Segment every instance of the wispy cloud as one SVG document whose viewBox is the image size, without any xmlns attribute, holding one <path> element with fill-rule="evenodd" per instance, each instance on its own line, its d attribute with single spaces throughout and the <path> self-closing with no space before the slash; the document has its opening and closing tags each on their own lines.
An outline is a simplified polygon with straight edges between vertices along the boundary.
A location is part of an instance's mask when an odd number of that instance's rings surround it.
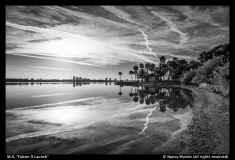
<svg viewBox="0 0 235 160">
<path fill-rule="evenodd" d="M 69 71 L 78 70 L 76 69 L 71 69 L 57 68 L 49 67 L 35 66 L 29 66 L 31 67 L 40 69 L 44 69 L 55 70 L 65 71 Z"/>
<path fill-rule="evenodd" d="M 167 18 L 160 14 L 154 11 L 152 11 L 153 14 L 159 17 L 164 21 L 168 24 L 167 25 L 169 28 L 168 32 L 172 31 L 178 33 L 180 36 L 179 44 L 181 44 L 186 43 L 189 38 L 186 33 L 181 32 L 177 27 L 177 25 L 176 25 L 171 21 L 167 19 Z"/>
<path fill-rule="evenodd" d="M 18 54 L 20 53 L 17 54 L 17 53 L 6 52 L 6 54 L 14 55 L 21 56 L 29 57 L 36 58 L 47 59 L 59 61 L 65 62 L 78 64 L 92 66 L 99 66 L 101 65 L 96 65 L 87 63 L 79 62 L 66 60 L 53 58 L 46 57 L 42 57 L 35 55 L 37 56 L 31 55 L 30 54 L 32 53 L 27 54 L 26 52 L 26 54 L 22 53 Z"/>
<path fill-rule="evenodd" d="M 17 69 L 15 70 L 20 70 L 24 71 L 25 70 L 29 70 L 27 69 Z"/>
<path fill-rule="evenodd" d="M 57 6 L 8 6 L 6 13 L 6 43 L 7 47 L 6 54 L 68 62 L 77 64 L 93 66 L 122 65 L 123 60 L 134 63 L 141 62 L 151 62 L 155 63 L 159 60 L 148 55 L 152 54 L 155 58 L 161 55 L 167 55 L 180 58 L 188 57 L 187 59 L 193 58 L 204 49 L 213 47 L 213 45 L 228 42 L 229 28 L 229 8 L 218 6 L 197 7 L 183 6 L 168 6 L 166 7 L 156 6 L 96 6 L 88 8 L 81 6 L 65 6 L 61 7 Z M 145 42 L 143 41 L 143 35 Z"/>
<path fill-rule="evenodd" d="M 35 43 L 47 41 L 56 40 L 60 40 L 62 38 L 58 37 L 57 38 L 51 39 L 40 39 L 30 40 L 27 42 Z"/>
</svg>

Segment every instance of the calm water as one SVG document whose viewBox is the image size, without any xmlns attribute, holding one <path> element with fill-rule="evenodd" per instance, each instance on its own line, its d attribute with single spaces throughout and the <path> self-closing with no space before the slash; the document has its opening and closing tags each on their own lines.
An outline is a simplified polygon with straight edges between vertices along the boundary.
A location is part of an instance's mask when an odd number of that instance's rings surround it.
<svg viewBox="0 0 235 160">
<path fill-rule="evenodd" d="M 47 153 L 52 154 L 89 153 L 114 154 L 137 153 L 143 153 L 147 154 L 156 153 L 164 153 L 169 150 L 168 144 L 173 143 L 179 133 L 186 128 L 188 123 L 192 117 L 193 97 L 191 91 L 177 87 L 155 87 L 157 88 L 126 86 L 121 87 L 111 83 L 14 83 L 6 83 L 6 131 L 7 153 Z M 17 141 L 17 145 L 9 145 Z M 24 147 L 19 146 L 23 143 Z M 57 144 L 56 146 L 51 144 Z"/>
</svg>

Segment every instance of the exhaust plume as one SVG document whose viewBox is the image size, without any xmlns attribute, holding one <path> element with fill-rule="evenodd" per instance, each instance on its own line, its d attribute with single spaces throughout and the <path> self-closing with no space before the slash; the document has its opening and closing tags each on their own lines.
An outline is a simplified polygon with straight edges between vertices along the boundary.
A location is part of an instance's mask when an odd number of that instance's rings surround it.
<svg viewBox="0 0 235 160">
<path fill-rule="evenodd" d="M 152 50 L 148 45 L 148 41 L 147 36 L 143 31 L 139 29 L 140 32 L 142 32 L 142 34 L 146 37 L 144 38 L 146 42 L 146 46 L 149 50 L 149 53 L 153 54 L 156 58 L 157 57 L 152 51 Z"/>
</svg>

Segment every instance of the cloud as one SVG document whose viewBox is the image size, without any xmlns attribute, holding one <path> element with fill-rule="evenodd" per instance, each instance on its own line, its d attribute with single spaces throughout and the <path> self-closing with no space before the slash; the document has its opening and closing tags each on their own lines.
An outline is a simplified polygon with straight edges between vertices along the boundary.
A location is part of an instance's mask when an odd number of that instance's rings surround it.
<svg viewBox="0 0 235 160">
<path fill-rule="evenodd" d="M 135 22 L 131 17 L 131 15 L 130 15 L 124 11 L 116 8 L 115 6 L 102 6 L 102 7 L 112 13 L 113 13 L 120 18 L 131 23 L 139 25 L 144 25 L 141 23 Z"/>
<path fill-rule="evenodd" d="M 18 70 L 24 70 L 22 71 L 27 70 L 29 69 L 27 69 L 15 69 Z"/>
<path fill-rule="evenodd" d="M 229 7 L 213 6 L 202 7 L 198 6 L 194 7 L 186 6 L 90 6 L 6 6 L 6 54 L 38 58 L 50 59 L 60 61 L 77 64 L 98 66 L 121 65 L 124 61 L 132 63 L 144 62 L 157 63 L 159 60 L 150 55 L 166 55 L 181 58 L 193 59 L 198 54 L 206 48 L 210 48 L 217 44 L 224 43 L 229 41 L 229 13 Z M 143 33 L 139 31 L 142 30 L 147 37 L 148 45 L 143 39 Z"/>
<path fill-rule="evenodd" d="M 32 53 L 25 53 L 27 54 L 21 53 L 17 54 L 17 53 L 6 52 L 6 54 L 13 55 L 22 56 L 36 58 L 46 59 L 60 61 L 65 62 L 78 64 L 92 66 L 99 66 L 101 65 L 97 65 L 86 63 L 80 62 L 72 61 L 61 59 L 46 57 L 42 57 L 40 56 L 28 55 Z"/>
<path fill-rule="evenodd" d="M 139 51 L 131 51 L 128 46 L 118 46 L 111 44 L 100 41 L 97 41 L 87 37 L 75 34 L 53 29 L 46 29 L 38 27 L 24 26 L 11 23 L 7 23 L 7 25 L 21 29 L 28 29 L 45 35 L 46 36 L 51 37 L 53 34 L 53 32 L 57 32 L 56 36 L 60 36 L 63 38 L 53 38 L 43 39 L 42 43 L 30 44 L 26 49 L 24 48 L 16 50 L 14 53 L 18 55 L 23 52 L 29 54 L 24 56 L 32 57 L 31 55 L 40 52 L 46 54 L 49 56 L 65 57 L 84 58 L 91 58 L 87 62 L 83 63 L 78 62 L 81 64 L 85 64 L 98 66 L 103 65 L 116 65 L 120 63 L 120 61 L 114 60 L 113 50 L 119 55 L 120 59 L 129 59 L 129 55 L 126 54 L 127 51 L 132 52 L 131 56 L 132 55 L 135 60 L 140 61 L 145 58 L 140 56 L 140 54 L 135 54 Z M 35 57 L 39 58 L 38 55 L 33 57 Z M 35 40 L 39 43 L 38 39 Z M 81 45 L 75 45 L 79 43 Z M 94 47 L 90 47 L 91 44 Z M 98 54 L 102 54 L 102 58 L 100 55 Z M 99 62 L 99 64 L 96 63 Z M 152 60 L 147 60 L 150 61 Z M 66 61 L 69 62 L 71 61 Z"/>
<path fill-rule="evenodd" d="M 186 33 L 182 32 L 178 29 L 176 24 L 175 24 L 171 21 L 167 19 L 167 18 L 160 14 L 154 11 L 152 11 L 153 14 L 159 17 L 166 22 L 169 28 L 168 32 L 170 32 L 170 31 L 178 33 L 180 36 L 179 44 L 181 44 L 186 43 L 189 38 Z"/>
<path fill-rule="evenodd" d="M 71 69 L 57 68 L 48 67 L 36 66 L 29 66 L 35 68 L 43 69 L 56 70 L 65 71 L 78 70 L 76 69 Z"/>
<path fill-rule="evenodd" d="M 43 121 L 35 120 L 28 120 L 30 121 L 26 121 L 29 123 L 38 124 L 49 125 L 47 124 L 52 125 L 60 126 L 63 124 L 57 123 L 51 123 Z"/>
<path fill-rule="evenodd" d="M 36 43 L 41 42 L 55 40 L 59 40 L 63 38 L 58 37 L 57 38 L 51 39 L 38 39 L 30 40 L 27 42 Z"/>
</svg>

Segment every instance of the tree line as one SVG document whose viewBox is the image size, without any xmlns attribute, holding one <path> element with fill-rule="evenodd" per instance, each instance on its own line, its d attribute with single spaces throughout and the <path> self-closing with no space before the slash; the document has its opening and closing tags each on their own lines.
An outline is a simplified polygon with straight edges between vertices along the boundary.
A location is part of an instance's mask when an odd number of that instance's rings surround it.
<svg viewBox="0 0 235 160">
<path fill-rule="evenodd" d="M 156 67 L 154 63 L 149 64 L 151 63 L 142 64 L 144 63 L 139 64 L 139 66 L 135 65 L 133 68 L 133 70 L 130 70 L 129 73 L 131 76 L 131 77 L 133 81 L 132 75 L 135 75 L 135 80 L 140 79 L 143 83 L 143 77 L 144 75 L 153 74 L 158 75 L 160 80 L 171 81 L 175 82 L 177 78 L 178 80 L 183 74 L 191 69 L 194 69 L 201 65 L 201 63 L 193 60 L 189 62 L 185 60 L 184 59 L 180 60 L 176 57 L 172 58 L 173 59 L 166 62 L 166 60 L 165 56 L 161 56 L 159 65 L 157 66 Z"/>
<path fill-rule="evenodd" d="M 129 73 L 133 81 L 132 75 L 134 75 L 134 79 L 137 80 L 141 79 L 143 83 L 143 76 L 151 74 L 159 76 L 159 81 L 174 82 L 178 82 L 187 85 L 198 85 L 203 82 L 211 85 L 211 88 L 217 92 L 222 93 L 225 95 L 229 95 L 229 60 L 230 52 L 229 43 L 225 43 L 217 46 L 207 51 L 201 52 L 196 60 L 187 61 L 184 59 L 179 59 L 176 57 L 174 57 L 170 60 L 166 61 L 165 55 L 159 58 L 160 61 L 158 67 L 153 63 L 148 63 L 144 64 L 142 63 L 133 67 L 133 70 L 130 70 Z M 119 72 L 120 78 L 121 79 L 122 72 Z"/>
</svg>

